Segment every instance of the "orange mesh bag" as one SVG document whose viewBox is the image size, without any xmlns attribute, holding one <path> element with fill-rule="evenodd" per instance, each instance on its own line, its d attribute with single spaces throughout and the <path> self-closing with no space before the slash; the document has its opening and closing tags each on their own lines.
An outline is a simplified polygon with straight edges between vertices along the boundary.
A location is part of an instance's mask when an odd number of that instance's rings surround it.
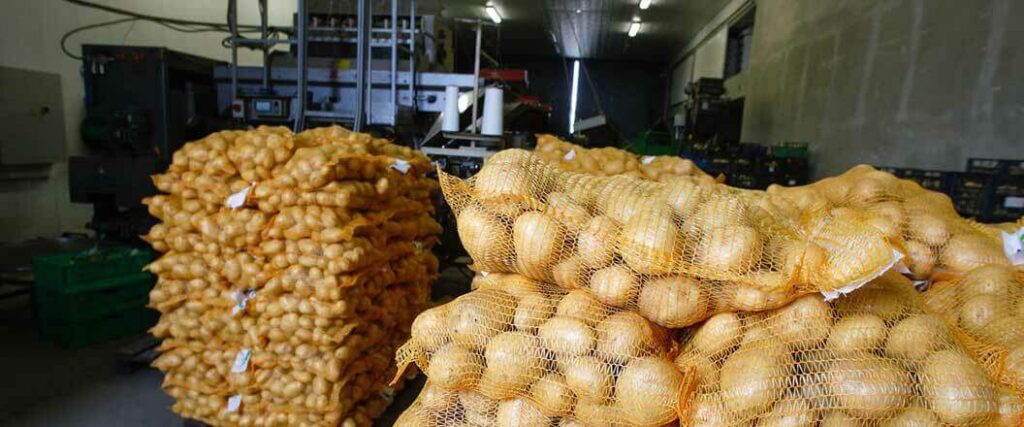
<svg viewBox="0 0 1024 427">
<path fill-rule="evenodd" d="M 976 340 L 996 349 L 996 354 L 990 357 L 989 369 L 997 375 L 1003 383 L 1024 393 L 1024 271 L 1010 267 L 991 265 L 977 268 L 959 277 L 933 283 L 923 295 L 924 301 L 934 312 L 939 313 L 952 325 L 960 329 Z"/>
<path fill-rule="evenodd" d="M 662 425 L 678 419 L 677 405 L 684 385 L 684 374 L 673 364 L 672 341 L 667 330 L 650 322 L 638 314 L 601 303 L 582 290 L 570 291 L 515 275 L 491 274 L 480 282 L 478 289 L 447 304 L 424 311 L 413 323 L 411 339 L 397 353 L 400 373 L 408 364 L 416 363 L 429 379 L 429 386 L 419 400 L 447 399 L 445 404 L 426 403 L 432 419 L 443 419 L 446 410 L 451 418 L 442 425 L 457 425 L 463 420 L 472 425 L 507 425 L 503 420 L 521 411 L 512 408 L 500 409 L 503 401 L 524 411 L 531 407 L 538 413 L 533 420 L 576 417 L 590 425 Z M 459 417 L 452 396 L 471 394 L 478 408 L 469 408 L 463 403 L 465 414 Z"/>
<path fill-rule="evenodd" d="M 174 412 L 214 425 L 369 426 L 390 402 L 395 388 L 387 385 L 395 370 L 391 356 L 408 337 L 413 317 L 424 308 L 439 264 L 431 252 L 441 228 L 432 217 L 432 193 L 438 184 L 424 176 L 431 168 L 425 156 L 381 139 L 331 126 L 294 135 L 286 129 L 261 127 L 253 130 L 219 132 L 183 147 L 166 173 L 152 177 L 159 190 L 168 193 L 144 200 L 151 214 L 162 221 L 142 237 L 164 255 L 146 267 L 159 277 L 148 304 L 162 313 L 151 334 L 163 340 L 154 366 L 165 373 L 164 389 L 175 399 Z"/>
<path fill-rule="evenodd" d="M 585 288 L 605 304 L 638 312 L 661 325 L 674 328 L 687 326 L 724 311 L 754 311 L 780 307 L 799 295 L 814 292 L 846 292 L 886 271 L 896 260 L 892 247 L 874 228 L 855 219 L 835 217 L 828 212 L 793 213 L 764 193 L 734 190 L 724 186 L 703 186 L 682 182 L 664 184 L 623 177 L 597 177 L 561 171 L 526 151 L 508 150 L 491 157 L 475 177 L 465 181 L 440 172 L 440 181 L 446 198 L 456 216 L 460 239 L 474 262 L 473 269 L 483 272 L 512 272 L 569 289 Z"/>
<path fill-rule="evenodd" d="M 964 272 L 986 264 L 1005 265 L 1009 263 L 998 236 L 980 231 L 976 224 L 958 216 L 950 199 L 943 194 L 927 190 L 910 180 L 901 180 L 890 174 L 865 165 L 860 165 L 839 176 L 825 179 L 804 187 L 770 187 L 768 193 L 785 198 L 804 211 L 831 208 L 834 215 L 844 218 L 850 218 L 869 223 L 885 235 L 905 256 L 904 262 L 908 276 L 922 280 L 930 278 L 933 274 L 946 271 Z"/>
<path fill-rule="evenodd" d="M 1003 388 L 987 374 L 975 353 L 963 340 L 969 340 L 927 310 L 908 280 L 892 271 L 851 294 L 827 304 L 819 295 L 806 295 L 783 308 L 762 313 L 722 313 L 685 332 L 681 352 L 675 361 L 682 371 L 696 373 L 696 388 L 683 404 L 681 425 L 747 426 L 752 425 L 808 425 L 907 426 L 912 425 L 977 426 L 1021 425 L 1024 406 L 1019 396 Z"/>
<path fill-rule="evenodd" d="M 722 181 L 713 178 L 700 169 L 690 160 L 675 156 L 639 156 L 623 150 L 611 147 L 589 149 L 562 140 L 555 136 L 547 134 L 538 134 L 536 147 L 534 153 L 540 158 L 565 170 L 599 176 L 628 175 L 654 181 L 668 181 L 680 178 L 695 178 L 697 183 L 710 184 Z"/>
</svg>

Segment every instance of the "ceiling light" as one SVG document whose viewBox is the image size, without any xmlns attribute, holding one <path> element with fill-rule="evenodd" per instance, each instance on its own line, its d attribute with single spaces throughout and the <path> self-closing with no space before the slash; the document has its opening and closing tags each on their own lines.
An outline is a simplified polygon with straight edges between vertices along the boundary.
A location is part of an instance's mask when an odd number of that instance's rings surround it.
<svg viewBox="0 0 1024 427">
<path fill-rule="evenodd" d="M 558 42 L 557 38 L 554 32 L 553 31 L 549 31 L 549 34 L 553 43 L 557 44 Z"/>
<path fill-rule="evenodd" d="M 491 2 L 487 2 L 485 9 L 486 13 L 495 24 L 499 24 L 502 22 L 502 18 L 500 14 L 496 8 Z"/>
<path fill-rule="evenodd" d="M 628 36 L 631 37 L 635 37 L 639 32 L 641 26 L 641 22 L 638 20 L 633 20 L 635 21 L 631 22 L 628 30 Z"/>
<path fill-rule="evenodd" d="M 582 9 L 576 9 L 575 12 L 576 14 L 580 14 L 582 13 Z"/>
<path fill-rule="evenodd" d="M 639 7 L 641 10 L 645 10 L 649 8 L 651 4 L 651 0 L 640 0 Z"/>
</svg>

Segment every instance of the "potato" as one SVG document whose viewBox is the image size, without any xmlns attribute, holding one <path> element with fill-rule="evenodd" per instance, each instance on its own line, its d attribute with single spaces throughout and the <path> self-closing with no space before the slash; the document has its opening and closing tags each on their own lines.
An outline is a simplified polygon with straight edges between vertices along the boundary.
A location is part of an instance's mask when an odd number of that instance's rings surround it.
<svg viewBox="0 0 1024 427">
<path fill-rule="evenodd" d="M 586 226 L 578 235 L 576 241 L 576 250 L 583 265 L 593 268 L 601 268 L 610 264 L 614 256 L 614 245 L 618 237 L 618 227 L 614 220 L 605 216 L 598 216 L 591 219 Z"/>
<path fill-rule="evenodd" d="M 1007 266 L 993 265 L 986 265 L 973 270 L 967 273 L 962 280 L 962 291 L 965 296 L 970 297 L 982 294 L 990 294 L 999 296 L 1005 298 L 1011 298 L 1016 297 L 1019 293 L 1021 285 L 1016 281 L 1013 268 Z"/>
<path fill-rule="evenodd" d="M 522 164 L 518 163 L 523 152 L 509 151 L 501 154 L 502 157 L 494 156 L 488 160 L 473 178 L 474 196 L 485 199 L 506 196 L 517 196 L 525 198 L 535 198 L 543 195 L 548 187 L 550 182 L 541 170 L 532 170 L 528 172 L 521 169 Z"/>
<path fill-rule="evenodd" d="M 882 347 L 887 334 L 887 328 L 883 320 L 877 316 L 869 314 L 853 314 L 841 318 L 832 329 L 826 343 L 826 347 L 842 354 L 861 351 L 872 351 Z"/>
<path fill-rule="evenodd" d="M 454 410 L 458 396 L 458 392 L 438 386 L 431 382 L 425 385 L 416 400 L 425 408 L 436 411 Z"/>
<path fill-rule="evenodd" d="M 934 412 L 924 408 L 909 408 L 893 418 L 886 421 L 882 426 L 889 427 L 940 427 L 941 424 Z"/>
<path fill-rule="evenodd" d="M 658 426 L 672 421 L 677 418 L 676 408 L 678 404 L 679 392 L 683 379 L 682 375 L 671 362 L 657 357 L 648 357 L 632 361 L 623 368 L 615 385 L 615 401 L 617 408 L 625 418 L 638 425 Z"/>
<path fill-rule="evenodd" d="M 927 279 L 933 272 L 937 263 L 937 256 L 934 250 L 927 245 L 919 241 L 913 240 L 905 242 L 906 252 L 906 258 L 903 262 L 911 272 L 912 276 L 917 279 Z"/>
<path fill-rule="evenodd" d="M 833 314 L 829 306 L 820 295 L 808 295 L 798 299 L 778 310 L 772 318 L 771 330 L 777 334 L 779 340 L 788 344 L 795 349 L 804 349 L 818 345 L 827 338 L 832 327 Z"/>
<path fill-rule="evenodd" d="M 480 389 L 485 395 L 510 397 L 518 393 L 523 393 L 529 385 L 542 375 L 545 363 L 545 359 L 541 351 L 540 343 L 537 337 L 517 332 L 504 332 L 491 339 L 486 348 L 484 355 L 486 366 L 480 381 Z"/>
<path fill-rule="evenodd" d="M 739 343 L 743 333 L 742 324 L 738 316 L 733 313 L 722 313 L 713 316 L 706 320 L 702 325 L 698 326 L 696 331 L 687 344 L 697 351 L 714 359 L 727 355 Z"/>
<path fill-rule="evenodd" d="M 687 414 L 683 414 L 681 425 L 694 425 L 712 427 L 726 427 L 735 425 L 721 398 L 718 394 L 701 394 L 696 396 L 691 404 L 691 411 Z"/>
<path fill-rule="evenodd" d="M 557 373 L 552 372 L 539 379 L 530 389 L 531 400 L 536 403 L 539 408 L 545 415 L 554 416 L 565 416 L 571 413 L 574 399 L 575 399 L 574 393 L 569 389 L 563 376 Z"/>
<path fill-rule="evenodd" d="M 543 294 L 538 292 L 533 292 L 520 297 L 513 316 L 513 325 L 517 330 L 529 332 L 534 330 L 553 315 L 555 308 L 554 303 L 550 298 Z"/>
<path fill-rule="evenodd" d="M 713 229 L 702 239 L 700 247 L 700 267 L 722 272 L 742 273 L 751 269 L 759 262 L 762 252 L 762 240 L 758 231 L 751 227 L 742 225 L 732 225 Z"/>
<path fill-rule="evenodd" d="M 447 328 L 447 323 L 449 314 L 447 305 L 426 310 L 416 317 L 411 326 L 411 334 L 424 349 L 428 351 L 434 350 L 450 341 L 450 339 Z"/>
<path fill-rule="evenodd" d="M 481 289 L 457 299 L 450 304 L 448 320 L 448 327 L 453 341 L 473 349 L 481 349 L 487 344 L 488 339 L 508 329 L 513 323 L 515 301 L 514 297 L 505 292 L 493 289 Z"/>
<path fill-rule="evenodd" d="M 990 294 L 982 294 L 967 298 L 959 309 L 959 324 L 967 331 L 974 334 L 981 334 L 988 326 L 992 322 L 1001 317 L 1007 316 L 1010 314 L 1008 301 L 1003 297 Z"/>
<path fill-rule="evenodd" d="M 791 294 L 791 290 L 785 290 L 765 291 L 743 284 L 732 282 L 720 282 L 719 297 L 720 308 L 732 311 L 759 311 L 772 309 L 781 307 L 788 302 Z"/>
<path fill-rule="evenodd" d="M 928 357 L 918 375 L 923 395 L 933 410 L 942 422 L 958 425 L 980 425 L 991 421 L 999 412 L 999 405 L 994 385 L 990 382 L 985 372 L 969 356 L 954 350 L 943 350 Z"/>
<path fill-rule="evenodd" d="M 907 226 L 909 236 L 913 239 L 934 247 L 939 247 L 947 243 L 950 237 L 950 232 L 946 220 L 933 214 L 921 212 L 916 212 L 909 216 Z"/>
<path fill-rule="evenodd" d="M 843 410 L 854 416 L 865 418 L 878 419 L 892 415 L 897 409 L 907 407 L 914 392 L 914 387 L 909 374 L 890 360 L 882 359 L 867 352 L 834 361 L 828 372 L 827 377 L 832 390 Z"/>
<path fill-rule="evenodd" d="M 869 287 L 864 289 L 860 289 L 837 300 L 834 306 L 838 316 L 844 316 L 861 313 L 874 315 L 887 322 L 894 322 L 906 315 L 909 309 L 905 300 L 900 298 L 890 290 Z"/>
<path fill-rule="evenodd" d="M 758 427 L 815 427 L 817 423 L 817 415 L 808 405 L 805 401 L 799 400 L 783 400 L 774 405 L 768 415 L 760 419 L 757 424 Z"/>
<path fill-rule="evenodd" d="M 556 309 L 556 315 L 576 319 L 581 321 L 590 326 L 594 326 L 606 316 L 606 307 L 590 295 L 589 291 L 583 290 L 574 290 L 565 295 L 558 303 Z"/>
<path fill-rule="evenodd" d="M 672 217 L 671 211 L 667 206 L 647 204 L 641 207 L 639 211 L 627 219 L 620 234 L 617 249 L 623 260 L 635 271 L 648 274 L 666 274 L 678 268 L 678 256 L 681 249 L 679 242 L 679 230 Z"/>
<path fill-rule="evenodd" d="M 612 392 L 613 378 L 610 370 L 601 360 L 591 356 L 583 356 L 578 358 L 559 359 L 559 363 L 567 384 L 576 394 L 580 401 L 600 402 L 610 397 Z"/>
<path fill-rule="evenodd" d="M 550 424 L 551 420 L 547 417 L 535 406 L 523 399 L 515 398 L 517 399 L 504 400 L 499 403 L 496 415 L 496 427 L 525 427 L 546 426 Z"/>
<path fill-rule="evenodd" d="M 540 212 L 526 212 L 518 217 L 513 226 L 513 238 L 517 263 L 517 267 L 529 276 L 545 275 L 541 272 L 548 268 L 564 256 L 564 228 L 555 219 L 548 215 Z"/>
<path fill-rule="evenodd" d="M 996 424 L 1002 427 L 1020 426 L 1024 419 L 1024 403 L 1018 395 L 1007 389 L 1002 389 L 998 391 L 999 411 L 999 417 Z"/>
<path fill-rule="evenodd" d="M 1006 383 L 1019 385 L 1024 384 L 1024 343 L 1018 345 L 1014 348 L 1010 348 L 1004 362 L 1004 369 L 1001 380 Z"/>
<path fill-rule="evenodd" d="M 814 243 L 795 240 L 787 240 L 782 242 L 781 248 L 776 252 L 782 261 L 783 264 L 779 270 L 785 272 L 796 272 L 799 283 L 810 284 L 815 283 L 818 276 L 824 271 L 828 264 L 828 253 L 820 246 Z"/>
<path fill-rule="evenodd" d="M 622 418 L 616 408 L 604 403 L 595 401 L 584 401 L 577 402 L 575 409 L 574 419 L 583 421 L 588 427 L 619 427 L 624 424 L 618 421 Z"/>
<path fill-rule="evenodd" d="M 629 306 L 633 301 L 639 289 L 638 279 L 626 268 L 619 265 L 615 265 L 596 271 L 592 276 L 590 282 L 590 288 L 596 298 L 603 303 L 614 306 L 623 308 Z"/>
<path fill-rule="evenodd" d="M 478 268 L 484 271 L 490 271 L 494 272 L 506 270 L 507 261 L 512 255 L 512 237 L 505 225 L 500 222 L 496 217 L 479 208 L 471 206 L 462 210 L 457 216 L 457 228 L 460 240 Z"/>
<path fill-rule="evenodd" d="M 462 346 L 453 343 L 440 348 L 431 356 L 429 364 L 425 372 L 432 384 L 449 389 L 461 390 L 475 387 L 483 371 L 483 362 L 477 354 Z"/>
<path fill-rule="evenodd" d="M 521 298 L 527 295 L 541 292 L 541 288 L 539 282 L 527 278 L 518 274 L 492 274 L 495 278 L 494 283 L 495 289 L 506 292 L 517 298 Z"/>
<path fill-rule="evenodd" d="M 541 325 L 538 330 L 538 335 L 543 346 L 560 357 L 587 355 L 596 346 L 596 339 L 594 330 L 583 322 L 572 318 L 557 316 L 551 318 Z"/>
<path fill-rule="evenodd" d="M 676 215 L 684 218 L 689 216 L 698 207 L 702 197 L 702 192 L 698 185 L 689 181 L 677 180 L 666 186 L 660 195 L 664 200 L 672 209 Z"/>
<path fill-rule="evenodd" d="M 646 356 L 651 354 L 662 345 L 660 332 L 644 318 L 632 312 L 625 311 L 608 316 L 597 325 L 597 341 L 596 354 L 610 362 L 623 364 L 634 358 Z"/>
<path fill-rule="evenodd" d="M 949 270 L 966 272 L 987 264 L 1000 265 L 1008 265 L 1009 261 L 1005 255 L 1001 246 L 998 241 L 994 241 L 979 233 L 963 233 L 953 235 L 941 251 L 939 259 L 941 264 Z"/>
<path fill-rule="evenodd" d="M 838 410 L 831 410 L 823 416 L 819 427 L 863 427 L 864 425 L 859 419 L 855 417 Z"/>
<path fill-rule="evenodd" d="M 647 281 L 643 286 L 637 304 L 637 308 L 641 315 L 660 325 L 672 328 L 678 328 L 688 326 L 704 319 L 709 308 L 709 301 L 707 296 L 702 294 L 700 284 L 697 280 L 683 276 L 670 276 Z"/>
<path fill-rule="evenodd" d="M 707 196 L 698 208 L 694 215 L 689 218 L 685 222 L 700 230 L 711 230 L 717 228 L 738 225 L 747 225 L 749 221 L 749 207 L 738 198 L 730 195 L 715 194 Z"/>
<path fill-rule="evenodd" d="M 463 390 L 459 392 L 459 402 L 463 408 L 464 417 L 469 424 L 474 425 L 493 425 L 494 421 L 494 417 L 497 410 L 498 401 L 487 397 L 479 392 L 474 390 Z"/>
<path fill-rule="evenodd" d="M 885 346 L 885 351 L 890 357 L 915 361 L 922 361 L 933 352 L 946 347 L 955 342 L 950 333 L 948 325 L 937 317 L 927 314 L 918 314 L 905 319 L 892 328 Z"/>
<path fill-rule="evenodd" d="M 754 346 L 747 348 L 742 346 L 723 363 L 720 375 L 721 396 L 727 408 L 734 418 L 745 419 L 766 412 L 774 401 L 785 391 L 792 364 L 788 354 L 781 351 L 777 347 L 761 348 Z"/>
<path fill-rule="evenodd" d="M 681 352 L 673 362 L 679 371 L 684 373 L 691 367 L 695 369 L 698 387 L 703 391 L 716 391 L 719 389 L 720 373 L 720 366 L 713 360 L 707 356 L 697 352 Z"/>
<path fill-rule="evenodd" d="M 554 283 L 563 288 L 571 290 L 583 287 L 581 275 L 583 270 L 580 257 L 577 255 L 564 259 L 552 268 L 552 274 Z"/>
</svg>

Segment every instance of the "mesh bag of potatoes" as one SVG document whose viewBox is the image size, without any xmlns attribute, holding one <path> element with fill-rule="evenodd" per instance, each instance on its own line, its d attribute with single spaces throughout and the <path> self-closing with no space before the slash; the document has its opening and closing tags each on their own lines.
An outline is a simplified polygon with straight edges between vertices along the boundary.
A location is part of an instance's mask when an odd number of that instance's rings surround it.
<svg viewBox="0 0 1024 427">
<path fill-rule="evenodd" d="M 867 222 L 885 235 L 905 256 L 903 261 L 908 275 L 915 279 L 926 280 L 936 273 L 948 271 L 965 272 L 986 264 L 1008 265 L 1009 261 L 1003 250 L 1002 242 L 997 233 L 985 233 L 974 223 L 959 216 L 948 196 L 923 188 L 913 181 L 900 179 L 886 172 L 861 164 L 839 176 L 827 178 L 804 187 L 769 187 L 768 193 L 787 199 L 797 208 L 804 211 L 830 209 L 835 216 Z"/>
<path fill-rule="evenodd" d="M 817 295 L 804 296 L 784 308 L 761 313 L 718 314 L 684 333 L 682 350 L 675 362 L 683 372 L 696 372 L 696 387 L 686 402 L 681 425 L 738 426 L 742 425 L 903 426 L 1017 426 L 1024 422 L 1024 406 L 1021 396 L 1002 386 L 986 371 L 978 355 L 983 348 L 927 310 L 908 280 L 893 271 L 862 288 L 829 304 Z"/>
<path fill-rule="evenodd" d="M 897 260 L 891 244 L 874 228 L 853 218 L 837 218 L 825 210 L 811 213 L 789 212 L 767 194 L 684 182 L 659 183 L 624 177 L 598 177 L 563 171 L 522 150 L 506 150 L 490 158 L 475 177 L 465 180 L 440 173 L 441 188 L 457 219 L 458 233 L 478 272 L 513 272 L 567 289 L 583 288 L 608 305 L 640 312 L 659 325 L 676 328 L 690 325 L 719 312 L 775 309 L 803 293 L 848 291 L 881 274 Z"/>
<path fill-rule="evenodd" d="M 704 184 L 712 184 L 723 180 L 723 175 L 716 180 L 699 168 L 690 160 L 675 156 L 641 156 L 613 147 L 596 148 L 590 149 L 562 140 L 551 134 L 538 134 L 534 153 L 540 158 L 565 170 L 599 176 L 627 175 L 654 181 L 668 181 L 680 178 L 693 178 L 697 182 Z"/>
<path fill-rule="evenodd" d="M 428 383 L 419 400 L 424 415 L 438 421 L 411 425 L 548 425 L 553 418 L 576 419 L 591 425 L 660 425 L 676 421 L 679 392 L 685 377 L 673 363 L 673 342 L 668 330 L 650 322 L 638 314 L 602 303 L 583 290 L 568 291 L 557 286 L 539 283 L 517 275 L 491 274 L 479 283 L 478 289 L 447 304 L 427 310 L 415 319 L 411 338 L 397 353 L 400 371 L 413 362 L 427 375 Z M 496 409 L 505 401 L 516 402 L 516 409 Z M 412 417 L 419 411 L 414 407 L 404 417 Z M 535 411 L 539 418 L 530 418 Z"/>
<path fill-rule="evenodd" d="M 427 305 L 430 282 L 437 274 L 438 262 L 430 250 L 441 230 L 433 217 L 432 193 L 438 184 L 424 176 L 430 164 L 423 155 L 383 140 L 334 126 L 293 134 L 286 129 L 262 127 L 248 131 L 223 131 L 186 145 L 176 153 L 168 171 L 152 178 L 164 193 L 144 200 L 151 214 L 162 221 L 142 237 L 164 255 L 146 267 L 159 278 L 150 295 L 150 305 L 162 314 L 151 334 L 164 340 L 154 366 L 165 372 L 164 388 L 176 401 L 173 409 L 181 415 L 215 425 L 322 425 L 369 426 L 391 401 L 395 388 L 387 384 L 394 374 L 393 354 L 407 338 L 414 316 Z"/>
<path fill-rule="evenodd" d="M 941 314 L 952 326 L 957 327 L 976 340 L 994 348 L 988 358 L 988 367 L 1005 385 L 1024 393 L 1024 271 L 1006 266 L 991 265 L 977 268 L 959 277 L 932 283 L 923 294 L 925 304 L 935 312 Z"/>
</svg>

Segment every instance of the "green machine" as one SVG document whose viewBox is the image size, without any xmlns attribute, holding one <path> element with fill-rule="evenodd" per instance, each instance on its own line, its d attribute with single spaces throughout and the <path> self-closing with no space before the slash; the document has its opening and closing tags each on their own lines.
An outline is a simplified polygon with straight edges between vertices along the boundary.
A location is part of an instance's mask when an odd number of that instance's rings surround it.
<svg viewBox="0 0 1024 427">
<path fill-rule="evenodd" d="M 679 154 L 680 142 L 673 139 L 671 133 L 659 130 L 649 129 L 642 132 L 628 142 L 626 149 L 639 155 L 664 155 L 675 156 Z"/>
</svg>

